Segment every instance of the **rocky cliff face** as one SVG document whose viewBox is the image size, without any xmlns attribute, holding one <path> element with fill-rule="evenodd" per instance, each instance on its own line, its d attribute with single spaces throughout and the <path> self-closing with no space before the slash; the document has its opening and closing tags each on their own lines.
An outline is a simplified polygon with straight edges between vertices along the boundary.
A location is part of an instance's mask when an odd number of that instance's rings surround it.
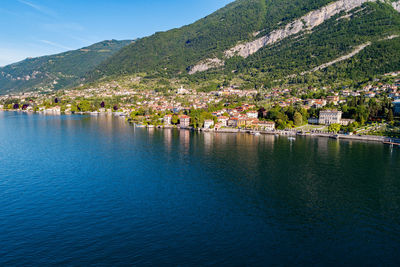
<svg viewBox="0 0 400 267">
<path fill-rule="evenodd" d="M 393 2 L 392 4 L 393 8 L 399 12 L 400 12 L 400 1 L 396 1 L 398 2 Z"/>
<path fill-rule="evenodd" d="M 211 59 L 207 59 L 201 62 L 190 69 L 189 74 L 194 74 L 198 72 L 202 72 L 207 70 L 213 68 L 219 67 L 224 65 L 224 61 L 221 60 L 217 58 L 213 58 Z"/>
<path fill-rule="evenodd" d="M 342 12 L 348 12 L 358 7 L 367 2 L 374 2 L 378 0 L 339 0 L 317 10 L 313 11 L 298 19 L 288 24 L 284 27 L 271 32 L 269 34 L 250 42 L 246 43 L 240 44 L 224 52 L 225 58 L 230 58 L 236 55 L 246 58 L 255 53 L 265 46 L 271 45 L 286 38 L 304 31 L 311 30 L 320 25 L 334 16 Z M 218 62 L 217 66 L 220 66 L 224 64 L 223 60 L 219 59 L 207 59 L 191 68 L 190 73 L 191 74 L 198 72 L 205 71 L 216 66 L 214 64 L 207 64 L 207 62 Z M 400 1 L 393 4 L 393 7 L 400 10 Z"/>
<path fill-rule="evenodd" d="M 245 44 L 241 44 L 225 52 L 225 56 L 229 58 L 235 55 L 239 55 L 245 58 L 256 52 L 264 46 L 273 44 L 292 35 L 299 33 L 304 30 L 311 30 L 325 22 L 327 20 L 343 11 L 349 11 L 361 5 L 366 2 L 376 1 L 374 0 L 340 0 L 324 7 L 318 10 L 313 11 L 289 24 L 285 27 L 274 31 L 269 34 L 254 41 Z"/>
</svg>

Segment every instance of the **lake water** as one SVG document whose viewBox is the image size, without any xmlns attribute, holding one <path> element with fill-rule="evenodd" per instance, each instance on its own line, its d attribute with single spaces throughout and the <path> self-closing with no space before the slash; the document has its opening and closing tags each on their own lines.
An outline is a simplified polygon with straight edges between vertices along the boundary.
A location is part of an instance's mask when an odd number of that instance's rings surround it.
<svg viewBox="0 0 400 267">
<path fill-rule="evenodd" d="M 95 265 L 149 265 L 153 266 L 244 265 L 356 265 L 360 266 L 373 265 L 396 266 L 400 265 L 400 149 L 372 143 L 352 142 L 313 138 L 298 138 L 294 143 L 283 137 L 201 133 L 173 130 L 141 129 L 132 127 L 122 119 L 109 117 L 49 116 L 4 112 L 0 112 L 0 266 Z"/>
</svg>

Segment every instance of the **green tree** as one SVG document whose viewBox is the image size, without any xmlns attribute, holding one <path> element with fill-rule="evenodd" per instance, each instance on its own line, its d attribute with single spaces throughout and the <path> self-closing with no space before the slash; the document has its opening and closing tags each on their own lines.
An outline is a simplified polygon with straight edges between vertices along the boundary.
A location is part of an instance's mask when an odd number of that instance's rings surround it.
<svg viewBox="0 0 400 267">
<path fill-rule="evenodd" d="M 276 121 L 277 129 L 280 130 L 284 130 L 286 127 L 286 122 L 285 122 L 281 119 L 277 119 Z"/>
<path fill-rule="evenodd" d="M 92 111 L 92 108 L 90 102 L 86 100 L 81 101 L 78 105 L 78 107 L 81 112 L 85 112 Z"/>
<path fill-rule="evenodd" d="M 394 117 L 392 109 L 390 109 L 388 114 L 387 119 L 390 123 L 391 122 L 394 120 Z"/>
<path fill-rule="evenodd" d="M 130 119 L 132 121 L 136 121 L 137 117 L 137 115 L 135 111 L 133 112 L 131 112 L 129 120 Z"/>
<path fill-rule="evenodd" d="M 173 115 L 172 118 L 171 122 L 173 123 L 171 124 L 178 124 L 179 120 L 179 117 L 177 115 Z"/>
<path fill-rule="evenodd" d="M 294 124 L 295 126 L 299 126 L 303 124 L 303 117 L 300 113 L 296 111 L 294 114 Z"/>
<path fill-rule="evenodd" d="M 78 112 L 78 110 L 77 105 L 73 104 L 72 106 L 71 104 L 71 112 L 74 113 Z"/>
<path fill-rule="evenodd" d="M 337 123 L 335 123 L 330 125 L 329 124 L 328 131 L 331 132 L 336 133 L 340 131 L 341 127 L 341 125 Z"/>
</svg>

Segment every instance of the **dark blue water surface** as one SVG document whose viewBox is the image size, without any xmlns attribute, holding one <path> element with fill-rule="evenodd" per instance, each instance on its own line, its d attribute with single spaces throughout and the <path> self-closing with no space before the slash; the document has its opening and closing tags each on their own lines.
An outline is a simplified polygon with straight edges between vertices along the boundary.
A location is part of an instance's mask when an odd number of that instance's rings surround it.
<svg viewBox="0 0 400 267">
<path fill-rule="evenodd" d="M 136 129 L 122 119 L 109 117 L 47 116 L 5 112 L 0 112 L 0 266 L 51 265 L 150 265 L 154 266 L 229 265 L 326 265 L 400 265 L 400 149 L 387 147 L 381 144 L 339 141 L 326 139 L 300 138 L 293 142 L 284 137 L 223 134 L 202 134 L 176 130 Z"/>
</svg>

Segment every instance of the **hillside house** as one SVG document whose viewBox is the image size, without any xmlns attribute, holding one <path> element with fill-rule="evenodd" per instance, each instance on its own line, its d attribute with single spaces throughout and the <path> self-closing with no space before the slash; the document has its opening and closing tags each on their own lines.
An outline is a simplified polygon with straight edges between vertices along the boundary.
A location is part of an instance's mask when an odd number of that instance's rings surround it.
<svg viewBox="0 0 400 267">
<path fill-rule="evenodd" d="M 171 125 L 172 123 L 172 115 L 165 115 L 163 119 L 165 125 Z"/>
<path fill-rule="evenodd" d="M 238 127 L 238 118 L 230 118 L 228 121 L 228 125 L 226 126 L 234 128 Z"/>
<path fill-rule="evenodd" d="M 250 118 L 257 119 L 258 117 L 258 112 L 256 111 L 250 111 L 246 113 L 249 119 Z"/>
<path fill-rule="evenodd" d="M 218 120 L 219 124 L 223 127 L 225 127 L 229 124 L 228 123 L 229 118 L 225 116 L 220 116 L 219 118 L 218 116 Z"/>
<path fill-rule="evenodd" d="M 180 127 L 187 128 L 185 127 L 189 127 L 190 123 L 190 117 L 185 115 L 181 115 L 180 117 L 179 115 L 180 123 Z"/>
<path fill-rule="evenodd" d="M 330 103 L 334 103 L 332 104 L 336 105 L 338 104 L 340 99 L 339 96 L 327 96 L 327 102 Z"/>
</svg>

